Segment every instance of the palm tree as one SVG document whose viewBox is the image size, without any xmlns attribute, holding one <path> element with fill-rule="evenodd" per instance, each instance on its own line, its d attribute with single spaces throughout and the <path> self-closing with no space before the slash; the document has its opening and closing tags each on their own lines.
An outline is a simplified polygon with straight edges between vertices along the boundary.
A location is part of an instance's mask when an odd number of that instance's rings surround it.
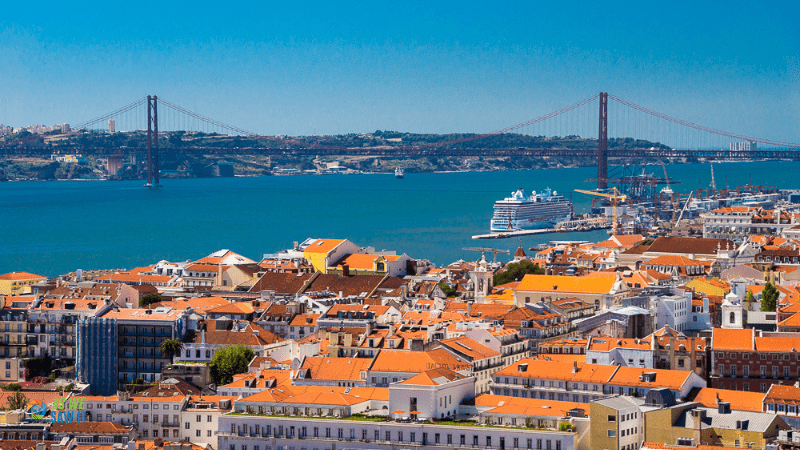
<svg viewBox="0 0 800 450">
<path fill-rule="evenodd" d="M 170 339 L 166 339 L 160 344 L 159 349 L 162 355 L 172 361 L 175 356 L 180 355 L 183 349 L 183 344 L 180 340 Z"/>
</svg>

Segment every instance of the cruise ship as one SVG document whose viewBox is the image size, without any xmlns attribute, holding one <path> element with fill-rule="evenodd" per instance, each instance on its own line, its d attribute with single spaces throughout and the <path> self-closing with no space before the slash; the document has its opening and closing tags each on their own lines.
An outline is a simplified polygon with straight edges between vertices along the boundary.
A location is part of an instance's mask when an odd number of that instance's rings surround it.
<svg viewBox="0 0 800 450">
<path fill-rule="evenodd" d="M 494 207 L 494 214 L 491 220 L 491 231 L 495 232 L 550 228 L 561 222 L 569 220 L 572 214 L 572 207 L 571 202 L 548 187 L 546 190 L 540 193 L 533 191 L 530 196 L 526 197 L 523 189 L 519 189 L 509 197 L 495 202 Z"/>
</svg>

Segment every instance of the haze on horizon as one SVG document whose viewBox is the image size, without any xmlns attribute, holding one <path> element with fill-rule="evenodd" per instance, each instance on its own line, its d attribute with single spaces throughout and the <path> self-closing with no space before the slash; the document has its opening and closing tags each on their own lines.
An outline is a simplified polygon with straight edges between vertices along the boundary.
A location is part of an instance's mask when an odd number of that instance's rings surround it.
<svg viewBox="0 0 800 450">
<path fill-rule="evenodd" d="M 80 122 L 105 113 L 152 93 L 209 117 L 264 134 L 310 135 L 391 130 L 429 133 L 488 132 L 540 116 L 603 91 L 666 114 L 711 127 L 764 138 L 800 142 L 800 27 L 796 26 L 800 3 L 788 1 L 760 5 L 753 2 L 674 2 L 652 5 L 642 2 L 505 2 L 499 5 L 473 2 L 409 2 L 402 4 L 342 2 L 241 5 L 199 1 L 143 5 L 90 1 L 78 5 L 49 1 L 37 3 L 35 12 L 25 3 L 6 4 L 0 22 L 0 123 L 14 126 Z"/>
</svg>

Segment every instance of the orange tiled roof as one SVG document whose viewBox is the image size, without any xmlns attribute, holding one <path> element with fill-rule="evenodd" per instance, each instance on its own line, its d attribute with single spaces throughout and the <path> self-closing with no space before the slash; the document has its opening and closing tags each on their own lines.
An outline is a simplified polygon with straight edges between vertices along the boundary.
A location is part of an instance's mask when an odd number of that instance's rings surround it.
<svg viewBox="0 0 800 450">
<path fill-rule="evenodd" d="M 737 391 L 722 389 L 706 388 L 702 388 L 692 401 L 698 402 L 709 408 L 717 408 L 718 401 L 729 402 L 732 410 L 758 412 L 762 412 L 763 401 L 765 397 L 764 393 L 744 391 Z"/>
<path fill-rule="evenodd" d="M 13 272 L 0 275 L 0 280 L 7 281 L 29 280 L 34 279 L 47 279 L 47 277 L 26 272 Z"/>
<path fill-rule="evenodd" d="M 327 253 L 334 249 L 344 241 L 340 239 L 318 239 L 306 248 L 303 252 L 314 253 Z"/>
<path fill-rule="evenodd" d="M 311 379 L 318 380 L 361 381 L 361 370 L 367 370 L 371 362 L 371 358 L 342 358 L 320 357 L 306 357 L 297 373 L 304 370 L 308 371 L 306 376 Z"/>
<path fill-rule="evenodd" d="M 712 350 L 745 351 L 750 351 L 754 350 L 754 338 L 755 334 L 753 329 L 730 329 L 714 328 L 712 334 Z"/>
<path fill-rule="evenodd" d="M 436 386 L 466 378 L 466 377 L 448 369 L 442 368 L 436 368 L 421 373 L 414 376 L 401 382 L 401 384 L 412 385 L 421 385 Z"/>
<path fill-rule="evenodd" d="M 620 366 L 616 373 L 612 377 L 608 384 L 627 386 L 642 386 L 651 387 L 656 386 L 660 388 L 668 388 L 672 390 L 680 390 L 689 377 L 693 372 L 688 371 L 676 370 L 648 369 Z M 657 374 L 653 382 L 640 381 L 640 378 L 645 372 Z"/>
<path fill-rule="evenodd" d="M 456 371 L 471 368 L 470 364 L 463 362 L 444 349 L 438 349 L 430 351 L 424 352 L 401 350 L 382 350 L 376 358 L 370 370 L 377 372 L 421 373 L 433 368 L 437 368 L 441 367 Z"/>
<path fill-rule="evenodd" d="M 599 294 L 607 294 L 611 291 L 616 279 L 609 277 L 582 277 L 568 276 L 546 275 L 533 275 L 529 274 L 524 276 L 518 287 L 518 292 L 547 292 L 570 293 Z"/>
</svg>

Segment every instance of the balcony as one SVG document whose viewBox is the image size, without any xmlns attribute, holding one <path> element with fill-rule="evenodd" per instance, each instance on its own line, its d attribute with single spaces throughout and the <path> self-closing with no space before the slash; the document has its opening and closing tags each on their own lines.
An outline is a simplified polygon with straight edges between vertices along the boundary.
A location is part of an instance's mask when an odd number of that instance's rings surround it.
<svg viewBox="0 0 800 450">
<path fill-rule="evenodd" d="M 180 428 L 180 423 L 178 422 L 161 422 L 161 426 L 164 427 Z"/>
</svg>

